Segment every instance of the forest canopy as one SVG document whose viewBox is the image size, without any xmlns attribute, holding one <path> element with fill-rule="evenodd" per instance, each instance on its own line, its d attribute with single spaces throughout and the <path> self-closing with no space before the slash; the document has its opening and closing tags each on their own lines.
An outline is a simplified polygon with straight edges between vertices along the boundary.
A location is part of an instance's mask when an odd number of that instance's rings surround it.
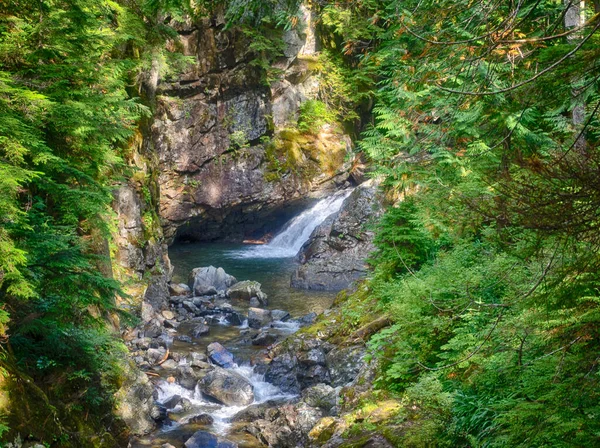
<svg viewBox="0 0 600 448">
<path fill-rule="evenodd" d="M 362 301 L 393 322 L 368 342 L 370 355 L 379 362 L 377 388 L 403 398 L 407 411 L 395 418 L 406 427 L 398 446 L 496 447 L 596 446 L 600 432 L 600 119 L 600 2 L 567 0 L 393 0 L 310 1 L 316 13 L 321 55 L 315 63 L 323 74 L 313 114 L 343 120 L 372 176 L 381 177 L 389 206 L 377 228 L 372 276 L 347 301 L 348 313 Z M 124 430 L 111 411 L 126 368 L 126 350 L 116 328 L 133 318 L 116 305 L 116 296 L 126 296 L 110 271 L 110 239 L 114 230 L 113 187 L 133 175 L 127 163 L 131 144 L 154 109 L 149 73 L 159 65 L 165 78 L 189 62 L 166 46 L 177 34 L 170 21 L 221 12 L 224 27 L 238 27 L 252 40 L 256 66 L 268 84 L 278 73 L 271 71 L 272 55 L 282 48 L 281 32 L 297 26 L 298 1 L 187 2 L 174 0 L 4 0 L 0 2 L 0 367 L 3 388 L 11 391 L 12 408 L 0 424 L 0 432 L 25 432 L 59 446 L 78 446 L 96 435 Z"/>
</svg>

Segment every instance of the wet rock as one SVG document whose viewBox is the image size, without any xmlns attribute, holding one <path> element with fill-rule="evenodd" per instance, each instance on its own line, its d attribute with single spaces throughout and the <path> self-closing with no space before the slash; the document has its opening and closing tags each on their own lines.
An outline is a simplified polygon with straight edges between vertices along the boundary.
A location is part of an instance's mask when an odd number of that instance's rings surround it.
<svg viewBox="0 0 600 448">
<path fill-rule="evenodd" d="M 190 336 L 186 335 L 179 335 L 174 338 L 179 341 L 188 343 L 192 343 L 192 339 Z"/>
<path fill-rule="evenodd" d="M 186 412 L 191 410 L 193 406 L 191 401 L 187 398 L 183 397 L 180 402 L 180 404 L 182 407 L 183 411 L 185 411 Z"/>
<path fill-rule="evenodd" d="M 179 384 L 183 387 L 187 389 L 193 390 L 201 377 L 204 376 L 200 374 L 190 366 L 186 365 L 181 365 L 177 367 L 175 375 Z"/>
<path fill-rule="evenodd" d="M 177 448 L 172 445 L 173 444 L 168 443 L 164 443 L 166 444 L 161 445 L 161 448 Z"/>
<path fill-rule="evenodd" d="M 290 313 L 286 311 L 282 310 L 272 310 L 271 313 L 272 319 L 284 322 L 290 319 Z"/>
<path fill-rule="evenodd" d="M 232 442 L 205 431 L 197 431 L 185 442 L 184 447 L 187 448 L 238 448 L 238 445 Z"/>
<path fill-rule="evenodd" d="M 210 330 L 210 327 L 205 324 L 201 323 L 193 328 L 191 332 L 191 336 L 194 338 L 198 338 L 205 335 L 209 334 Z"/>
<path fill-rule="evenodd" d="M 190 276 L 190 286 L 195 296 L 215 295 L 220 291 L 225 291 L 238 281 L 232 276 L 228 274 L 221 268 L 216 268 L 211 266 L 192 269 Z"/>
<path fill-rule="evenodd" d="M 196 314 L 200 312 L 200 311 L 196 305 L 194 305 L 193 301 L 184 301 L 182 304 L 184 308 L 184 309 L 193 314 Z"/>
<path fill-rule="evenodd" d="M 185 284 L 178 284 L 170 283 L 169 286 L 169 292 L 171 296 L 184 296 L 191 295 L 191 290 L 189 286 Z"/>
<path fill-rule="evenodd" d="M 226 318 L 227 322 L 234 326 L 241 326 L 245 320 L 245 316 L 242 314 L 234 311 L 230 313 L 226 316 Z"/>
<path fill-rule="evenodd" d="M 199 363 L 206 363 L 207 359 L 208 359 L 206 355 L 202 353 L 195 352 L 191 352 L 189 356 L 190 356 L 191 362 L 190 360 L 190 365 L 193 367 L 197 367 L 202 365 L 204 365 Z"/>
<path fill-rule="evenodd" d="M 214 306 L 210 298 L 208 297 L 194 297 L 192 301 L 193 302 L 195 306 L 200 307 L 198 308 L 203 309 L 207 308 L 210 309 Z"/>
<path fill-rule="evenodd" d="M 260 328 L 266 325 L 272 321 L 271 311 L 258 308 L 249 308 L 248 313 L 248 325 L 252 328 Z"/>
<path fill-rule="evenodd" d="M 258 298 L 256 297 L 252 297 L 249 302 L 249 305 L 252 307 L 259 307 L 261 304 Z"/>
<path fill-rule="evenodd" d="M 180 402 L 182 398 L 180 395 L 173 395 L 162 403 L 162 406 L 166 408 L 168 410 L 174 409 Z"/>
<path fill-rule="evenodd" d="M 205 426 L 211 425 L 215 422 L 214 421 L 213 417 L 208 414 L 199 414 L 201 415 L 194 416 L 190 418 L 189 422 L 194 424 L 207 425 Z"/>
<path fill-rule="evenodd" d="M 283 392 L 296 394 L 300 392 L 300 385 L 297 376 L 297 359 L 293 354 L 287 353 L 283 353 L 272 360 L 265 373 L 265 381 L 269 382 L 280 388 Z"/>
<path fill-rule="evenodd" d="M 252 345 L 261 346 L 267 346 L 272 344 L 275 343 L 278 338 L 277 335 L 272 334 L 268 332 L 263 331 L 254 336 L 251 341 Z"/>
<path fill-rule="evenodd" d="M 150 414 L 151 418 L 158 422 L 162 422 L 168 418 L 168 413 L 166 407 L 157 405 L 155 405 L 152 409 L 152 413 Z"/>
<path fill-rule="evenodd" d="M 299 256 L 301 264 L 292 276 L 291 285 L 295 288 L 337 291 L 348 288 L 352 283 L 364 277 L 367 272 L 366 260 L 370 253 L 374 250 L 373 239 L 374 234 L 366 224 L 378 218 L 383 211 L 382 198 L 378 191 L 378 183 L 374 179 L 359 185 L 344 202 L 340 211 L 330 217 L 313 231 L 310 238 L 302 247 Z"/>
<path fill-rule="evenodd" d="M 314 311 L 302 317 L 298 320 L 298 323 L 302 326 L 306 326 L 311 325 L 316 321 L 317 315 Z"/>
<path fill-rule="evenodd" d="M 261 284 L 255 281 L 243 281 L 237 283 L 231 287 L 227 291 L 227 295 L 232 299 L 240 300 L 249 301 L 253 298 L 258 299 L 259 303 L 263 305 L 267 305 L 267 295 L 261 291 Z"/>
<path fill-rule="evenodd" d="M 254 400 L 253 386 L 247 379 L 236 373 L 217 367 L 206 374 L 199 384 L 201 390 L 205 394 L 228 406 L 245 406 L 251 404 Z"/>
<path fill-rule="evenodd" d="M 233 354 L 230 352 L 218 342 L 214 342 L 208 345 L 207 350 L 208 358 L 215 364 L 221 367 L 225 368 L 229 368 L 235 366 Z"/>
</svg>

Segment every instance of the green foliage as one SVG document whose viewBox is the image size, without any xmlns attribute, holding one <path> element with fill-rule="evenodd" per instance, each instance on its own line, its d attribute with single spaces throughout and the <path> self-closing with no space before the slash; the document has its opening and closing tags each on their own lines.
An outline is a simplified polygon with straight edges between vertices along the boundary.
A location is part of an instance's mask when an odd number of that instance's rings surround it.
<svg viewBox="0 0 600 448">
<path fill-rule="evenodd" d="M 300 105 L 298 123 L 298 129 L 302 132 L 310 132 L 317 133 L 324 124 L 329 124 L 335 121 L 335 116 L 322 101 L 316 100 L 308 100 Z"/>
<path fill-rule="evenodd" d="M 525 2 L 388 1 L 328 2 L 322 8 L 323 23 L 330 32 L 325 45 L 343 54 L 343 66 L 376 79 L 372 125 L 367 128 L 359 144 L 382 176 L 389 196 L 402 203 L 386 212 L 376 239 L 378 251 L 373 258 L 376 274 L 367 286 L 379 302 L 380 311 L 390 314 L 394 323 L 371 339 L 370 347 L 384 364 L 377 385 L 398 392 L 419 411 L 406 417 L 411 423 L 401 446 L 584 446 L 597 444 L 598 352 L 600 245 L 598 222 L 599 131 L 599 42 L 597 4 L 586 3 L 585 17 L 589 20 L 576 35 L 563 35 L 566 2 Z M 572 120 L 579 112 L 584 119 Z"/>
<path fill-rule="evenodd" d="M 52 2 L 4 1 L 0 25 L 0 334 L 3 342 L 0 352 L 3 386 L 11 399 L 7 424 L 11 431 L 3 436 L 11 438 L 19 432 L 44 443 L 59 441 L 61 446 L 90 446 L 94 437 L 112 423 L 113 395 L 120 381 L 125 348 L 110 328 L 108 320 L 121 315 L 114 302 L 121 286 L 109 276 L 104 242 L 112 235 L 112 187 L 126 169 L 122 161 L 140 120 L 149 115 L 149 107 L 130 95 L 132 86 L 152 61 L 159 57 L 166 38 L 175 34 L 157 19 L 167 13 L 175 17 L 187 8 L 186 3 L 171 1 L 130 2 L 61 0 Z"/>
<path fill-rule="evenodd" d="M 411 197 L 386 211 L 379 223 L 379 228 L 374 242 L 378 250 L 375 256 L 379 272 L 389 274 L 404 273 L 420 267 L 427 259 L 431 257 L 434 246 L 433 238 L 425 231 L 423 223 L 417 217 L 417 207 Z"/>
</svg>

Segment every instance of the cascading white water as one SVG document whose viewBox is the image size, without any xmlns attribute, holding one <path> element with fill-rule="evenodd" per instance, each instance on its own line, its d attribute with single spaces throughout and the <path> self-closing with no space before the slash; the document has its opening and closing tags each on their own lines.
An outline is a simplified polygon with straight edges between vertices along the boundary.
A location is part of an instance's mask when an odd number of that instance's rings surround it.
<svg viewBox="0 0 600 448">
<path fill-rule="evenodd" d="M 232 251 L 228 253 L 236 258 L 288 258 L 296 256 L 302 246 L 308 239 L 317 226 L 324 222 L 329 216 L 339 211 L 344 201 L 351 193 L 354 189 L 346 189 L 321 200 L 315 204 L 311 209 L 306 210 L 289 221 L 281 232 L 274 237 L 272 241 L 265 245 L 248 248 L 242 251 Z"/>
<path fill-rule="evenodd" d="M 176 429 L 183 424 L 187 423 L 192 416 L 207 413 L 213 417 L 212 431 L 222 435 L 226 434 L 231 425 L 230 419 L 248 406 L 224 406 L 204 398 L 198 385 L 194 390 L 186 389 L 177 384 L 161 380 L 157 386 L 157 402 L 163 404 L 175 396 L 183 397 L 189 400 L 193 408 L 192 412 L 178 422 L 173 422 L 162 430 L 168 432 Z M 248 380 L 253 388 L 255 400 L 252 404 L 259 404 L 271 400 L 282 400 L 294 398 L 293 394 L 282 393 L 278 387 L 264 381 L 264 376 L 255 372 L 253 367 L 247 365 L 237 366 L 237 365 L 227 370 L 242 376 Z M 168 410 L 179 413 L 183 410 L 181 405 L 177 404 L 174 408 Z"/>
</svg>

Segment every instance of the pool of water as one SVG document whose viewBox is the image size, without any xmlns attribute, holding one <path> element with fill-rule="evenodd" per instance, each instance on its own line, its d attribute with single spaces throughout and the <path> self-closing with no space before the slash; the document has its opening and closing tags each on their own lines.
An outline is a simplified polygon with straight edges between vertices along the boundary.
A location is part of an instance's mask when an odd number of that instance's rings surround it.
<svg viewBox="0 0 600 448">
<path fill-rule="evenodd" d="M 262 257 L 258 258 L 250 256 L 255 250 L 257 246 L 228 243 L 190 243 L 188 244 L 176 244 L 169 249 L 169 256 L 174 267 L 173 282 L 180 283 L 188 283 L 189 275 L 193 268 L 208 266 L 222 267 L 227 273 L 236 277 L 238 281 L 245 280 L 254 280 L 260 282 L 262 286 L 262 291 L 268 295 L 269 309 L 280 309 L 288 311 L 294 317 L 299 317 L 311 312 L 319 313 L 330 307 L 336 294 L 331 292 L 299 290 L 290 287 L 290 276 L 297 266 L 297 262 L 293 257 L 283 258 L 270 258 Z"/>
</svg>

